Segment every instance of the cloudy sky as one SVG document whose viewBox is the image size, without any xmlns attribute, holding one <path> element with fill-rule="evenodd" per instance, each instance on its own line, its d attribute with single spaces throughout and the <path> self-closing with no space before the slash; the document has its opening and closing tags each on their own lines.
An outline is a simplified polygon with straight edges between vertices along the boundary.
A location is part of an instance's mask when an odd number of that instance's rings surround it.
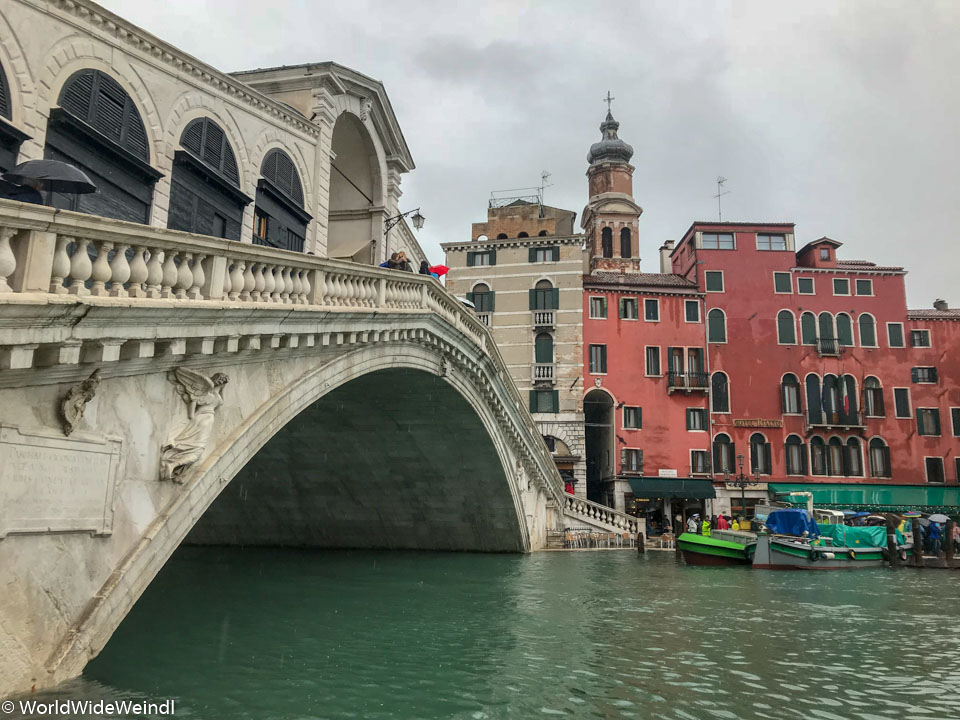
<svg viewBox="0 0 960 720">
<path fill-rule="evenodd" d="M 634 197 L 644 207 L 639 246 L 647 271 L 657 270 L 656 248 L 666 239 L 678 239 L 694 219 L 716 219 L 716 176 L 728 177 L 722 216 L 731 221 L 795 221 L 799 244 L 826 235 L 845 243 L 840 256 L 906 266 L 910 307 L 929 307 L 936 296 L 960 308 L 960 120 L 960 2 L 899 2 L 588 2 L 394 1 L 100 0 L 106 7 L 224 71 L 334 59 L 384 82 L 418 167 L 403 180 L 402 210 L 420 205 L 428 221 L 419 237 L 433 261 L 443 261 L 438 243 L 469 238 L 471 222 L 484 220 L 491 190 L 536 186 L 543 170 L 551 172 L 546 202 L 580 212 L 586 202 L 585 153 L 598 138 L 608 88 L 622 138 L 635 147 Z"/>
</svg>

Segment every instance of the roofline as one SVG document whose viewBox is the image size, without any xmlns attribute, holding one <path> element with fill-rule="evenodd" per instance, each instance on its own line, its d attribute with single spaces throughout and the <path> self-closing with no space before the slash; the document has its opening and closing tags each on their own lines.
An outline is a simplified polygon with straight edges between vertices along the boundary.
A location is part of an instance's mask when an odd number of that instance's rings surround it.
<svg viewBox="0 0 960 720">
<path fill-rule="evenodd" d="M 795 228 L 795 223 L 775 222 L 750 222 L 728 221 L 693 221 L 691 225 L 676 244 L 675 248 L 671 251 L 670 258 L 674 254 L 687 239 L 695 227 L 707 225 L 712 226 L 735 227 L 774 227 Z"/>
<path fill-rule="evenodd" d="M 533 236 L 524 238 L 490 239 L 483 241 L 475 240 L 448 242 L 439 244 L 442 250 L 467 250 L 475 248 L 494 248 L 521 245 L 549 245 L 558 243 L 567 244 L 581 243 L 586 237 L 582 234 Z"/>
</svg>

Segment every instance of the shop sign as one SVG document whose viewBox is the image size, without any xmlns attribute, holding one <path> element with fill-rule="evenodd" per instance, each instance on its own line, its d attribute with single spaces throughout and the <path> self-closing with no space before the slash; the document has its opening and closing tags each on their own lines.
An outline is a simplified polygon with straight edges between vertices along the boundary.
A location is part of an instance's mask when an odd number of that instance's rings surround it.
<svg viewBox="0 0 960 720">
<path fill-rule="evenodd" d="M 756 418 L 754 419 L 734 419 L 732 424 L 736 427 L 767 428 L 780 428 L 784 425 L 781 419 L 766 419 Z"/>
<path fill-rule="evenodd" d="M 768 483 L 757 483 L 759 484 L 750 485 L 746 487 L 746 491 L 768 491 Z M 725 483 L 725 487 L 727 490 L 731 490 L 735 491 L 739 493 L 741 489 L 732 483 Z"/>
<path fill-rule="evenodd" d="M 675 469 L 659 469 L 658 474 L 659 477 L 674 478 L 678 477 L 678 471 Z"/>
</svg>

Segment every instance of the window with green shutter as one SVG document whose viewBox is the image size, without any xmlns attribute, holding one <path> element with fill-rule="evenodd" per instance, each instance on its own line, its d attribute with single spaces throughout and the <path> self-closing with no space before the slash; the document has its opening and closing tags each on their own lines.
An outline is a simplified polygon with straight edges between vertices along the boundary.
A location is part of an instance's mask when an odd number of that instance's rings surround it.
<svg viewBox="0 0 960 720">
<path fill-rule="evenodd" d="M 541 413 L 555 413 L 559 412 L 559 391 L 555 390 L 531 390 L 529 395 L 530 403 L 530 412 Z"/>
</svg>

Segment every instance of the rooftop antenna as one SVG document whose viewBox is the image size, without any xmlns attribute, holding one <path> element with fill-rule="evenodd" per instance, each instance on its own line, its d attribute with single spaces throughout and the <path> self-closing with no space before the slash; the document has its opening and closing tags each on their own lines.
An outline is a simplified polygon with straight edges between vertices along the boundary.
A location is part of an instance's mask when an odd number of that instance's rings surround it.
<svg viewBox="0 0 960 720">
<path fill-rule="evenodd" d="M 541 174 L 541 184 L 539 190 L 539 198 L 541 209 L 541 218 L 542 216 L 542 209 L 544 201 L 544 192 L 546 187 L 550 187 L 553 185 L 551 183 L 547 183 L 547 179 L 552 175 L 549 171 L 544 170 Z"/>
<path fill-rule="evenodd" d="M 718 216 L 719 222 L 722 222 L 721 197 L 726 194 L 728 194 L 732 191 L 725 190 L 724 183 L 728 180 L 722 176 L 718 176 L 717 181 L 718 193 L 713 197 L 716 197 L 718 201 Z"/>
</svg>

